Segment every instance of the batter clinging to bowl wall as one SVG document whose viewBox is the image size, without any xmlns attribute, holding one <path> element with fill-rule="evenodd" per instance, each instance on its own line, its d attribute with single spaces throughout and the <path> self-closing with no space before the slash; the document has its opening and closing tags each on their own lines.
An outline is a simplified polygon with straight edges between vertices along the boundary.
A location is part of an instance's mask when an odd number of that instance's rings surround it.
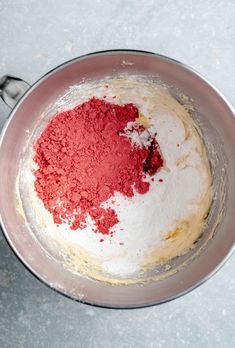
<svg viewBox="0 0 235 348">
<path fill-rule="evenodd" d="M 88 273 L 91 278 L 102 279 L 101 272 L 106 272 L 107 280 L 112 283 L 118 277 L 121 282 L 128 283 L 133 275 L 152 266 L 169 260 L 188 251 L 202 232 L 212 199 L 212 179 L 205 148 L 198 128 L 185 108 L 176 101 L 168 92 L 166 88 L 137 76 L 127 78 L 110 79 L 74 86 L 70 91 L 76 101 L 72 108 L 54 115 L 42 133 L 35 139 L 29 156 L 23 160 L 19 184 L 25 186 L 25 180 L 28 181 L 28 199 L 36 217 L 37 227 L 48 241 L 54 242 L 64 255 L 69 258 L 70 264 L 76 271 Z M 89 268 L 83 267 L 89 263 Z"/>
</svg>

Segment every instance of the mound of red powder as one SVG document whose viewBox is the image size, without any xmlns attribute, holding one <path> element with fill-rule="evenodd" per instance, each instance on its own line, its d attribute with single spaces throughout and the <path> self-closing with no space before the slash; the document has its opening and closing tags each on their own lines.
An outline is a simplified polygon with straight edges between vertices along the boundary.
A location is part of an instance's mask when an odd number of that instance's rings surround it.
<svg viewBox="0 0 235 348">
<path fill-rule="evenodd" d="M 158 145 L 155 138 L 149 139 L 151 144 L 147 147 L 141 147 L 134 144 L 129 137 L 125 136 L 124 130 L 128 122 L 135 122 L 139 116 L 138 109 L 132 104 L 121 105 L 113 104 L 94 98 L 70 110 L 57 114 L 48 125 L 35 144 L 35 155 L 34 160 L 39 168 L 34 172 L 35 178 L 35 189 L 38 195 L 42 200 L 46 209 L 53 214 L 54 222 L 60 224 L 64 221 L 68 222 L 73 230 L 86 227 L 86 219 L 89 214 L 96 226 L 95 232 L 100 232 L 107 235 L 112 227 L 117 223 L 118 219 L 115 211 L 109 208 L 105 209 L 101 207 L 102 203 L 108 200 L 115 192 L 119 192 L 125 196 L 132 197 L 135 189 L 138 193 L 143 194 L 149 190 L 149 183 L 144 181 L 146 174 L 153 175 L 164 164 L 158 149 Z M 134 126 L 133 131 L 142 132 L 146 129 L 142 126 Z"/>
</svg>

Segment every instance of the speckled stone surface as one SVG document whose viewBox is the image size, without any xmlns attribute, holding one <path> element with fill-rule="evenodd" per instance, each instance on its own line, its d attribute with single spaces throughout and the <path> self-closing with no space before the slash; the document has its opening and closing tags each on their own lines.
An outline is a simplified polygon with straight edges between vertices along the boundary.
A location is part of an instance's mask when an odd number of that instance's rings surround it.
<svg viewBox="0 0 235 348">
<path fill-rule="evenodd" d="M 183 0 L 170 1 L 164 0 L 108 1 L 18 0 L 0 1 L 0 76 L 6 73 L 21 77 L 31 83 L 57 65 L 71 58 L 93 51 L 115 48 L 133 48 L 153 51 L 170 56 L 192 66 L 203 74 L 221 90 L 234 106 L 235 102 L 234 83 L 235 27 L 234 23 L 235 11 L 235 1 Z M 210 280 L 199 288 L 179 299 L 157 307 L 127 311 L 119 311 L 96 308 L 74 302 L 52 291 L 31 275 L 15 257 L 0 232 L 0 348 L 11 348 L 20 347 L 29 348 L 118 347 L 123 348 L 156 347 L 179 348 L 190 347 L 235 348 L 235 256 Z M 0 126 L 2 126 L 10 110 L 0 101 Z"/>
</svg>

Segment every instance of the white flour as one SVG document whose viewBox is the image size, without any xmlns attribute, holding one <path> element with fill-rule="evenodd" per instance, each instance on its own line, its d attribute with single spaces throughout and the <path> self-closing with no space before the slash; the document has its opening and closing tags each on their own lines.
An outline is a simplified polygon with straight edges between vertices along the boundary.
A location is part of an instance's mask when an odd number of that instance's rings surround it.
<svg viewBox="0 0 235 348">
<path fill-rule="evenodd" d="M 26 196 L 34 217 L 34 222 L 37 229 L 46 238 L 56 240 L 59 246 L 63 249 L 65 245 L 77 255 L 75 259 L 79 264 L 79 250 L 83 258 L 92 259 L 102 270 L 112 275 L 126 276 L 163 260 L 167 260 L 188 250 L 201 233 L 204 222 L 204 218 L 209 208 L 211 200 L 211 177 L 203 144 L 191 118 L 183 107 L 168 94 L 166 90 L 152 83 L 130 80 L 109 80 L 104 82 L 88 84 L 73 87 L 66 96 L 64 107 L 72 107 L 94 96 L 102 99 L 105 94 L 107 101 L 118 103 L 134 103 L 144 116 L 142 122 L 147 122 L 149 126 L 148 130 L 153 134 L 157 132 L 156 138 L 160 146 L 164 160 L 164 167 L 154 176 L 154 181 L 147 179 L 151 183 L 149 191 L 143 195 L 137 193 L 131 198 L 127 198 L 118 193 L 103 205 L 107 207 L 112 207 L 118 215 L 119 223 L 112 228 L 113 237 L 95 233 L 91 229 L 93 222 L 88 215 L 87 220 L 88 226 L 82 230 L 73 231 L 65 224 L 57 226 L 53 223 L 52 217 L 36 194 L 34 188 L 34 177 L 32 173 L 31 152 L 29 158 L 24 161 L 20 183 L 27 191 Z M 131 141 L 141 144 L 146 142 L 144 135 L 141 139 L 134 134 Z M 64 105 L 62 100 L 59 105 Z M 108 88 L 104 87 L 108 84 Z"/>
</svg>

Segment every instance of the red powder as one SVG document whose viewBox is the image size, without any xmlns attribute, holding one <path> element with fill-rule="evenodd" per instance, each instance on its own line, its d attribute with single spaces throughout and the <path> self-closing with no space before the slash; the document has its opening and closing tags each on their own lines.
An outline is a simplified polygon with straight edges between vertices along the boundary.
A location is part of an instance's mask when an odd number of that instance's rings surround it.
<svg viewBox="0 0 235 348">
<path fill-rule="evenodd" d="M 35 189 L 38 195 L 42 200 L 46 209 L 53 214 L 54 222 L 60 225 L 64 220 L 70 223 L 71 229 L 84 228 L 86 224 L 86 218 L 89 214 L 96 226 L 95 231 L 108 235 L 111 227 L 119 222 L 115 210 L 101 208 L 101 204 L 118 192 L 128 197 L 132 197 L 135 189 L 138 193 L 143 194 L 149 190 L 149 183 L 144 181 L 146 174 L 153 175 L 164 164 L 158 149 L 158 145 L 155 139 L 150 137 L 151 143 L 149 147 L 140 147 L 132 143 L 130 138 L 123 134 L 127 123 L 135 121 L 139 116 L 138 109 L 132 104 L 121 105 L 113 104 L 94 98 L 70 110 L 57 114 L 48 125 L 35 144 L 35 161 L 38 165 L 39 169 L 34 172 L 35 178 Z M 146 129 L 142 126 L 137 126 L 139 134 Z"/>
</svg>

